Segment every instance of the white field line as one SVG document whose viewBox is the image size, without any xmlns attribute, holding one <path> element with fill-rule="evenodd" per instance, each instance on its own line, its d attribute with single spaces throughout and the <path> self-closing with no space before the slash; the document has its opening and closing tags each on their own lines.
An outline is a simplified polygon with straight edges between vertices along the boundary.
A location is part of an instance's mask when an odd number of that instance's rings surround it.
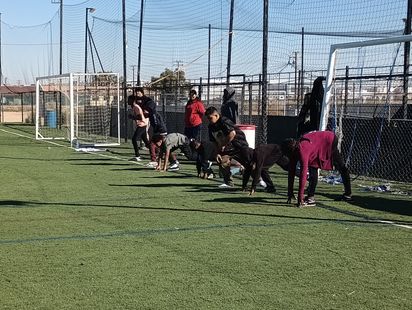
<svg viewBox="0 0 412 310">
<path fill-rule="evenodd" d="M 388 224 L 399 227 L 410 229 L 412 229 L 412 226 L 400 224 L 395 223 L 391 221 L 381 220 L 375 220 L 378 222 Z"/>
<path fill-rule="evenodd" d="M 129 160 L 118 156 L 103 154 L 95 152 L 83 151 L 81 152 L 95 155 L 100 156 L 102 156 L 101 157 L 114 159 L 128 162 L 142 166 L 146 165 L 142 163 L 129 161 Z M 17 133 L 3 129 L 0 129 L 2 131 L 10 134 L 29 139 L 37 141 L 34 137 L 29 136 Z M 43 142 L 51 144 L 55 146 L 63 147 L 65 148 L 72 149 L 70 146 L 64 145 L 48 140 L 43 140 L 40 142 L 44 143 Z"/>
</svg>

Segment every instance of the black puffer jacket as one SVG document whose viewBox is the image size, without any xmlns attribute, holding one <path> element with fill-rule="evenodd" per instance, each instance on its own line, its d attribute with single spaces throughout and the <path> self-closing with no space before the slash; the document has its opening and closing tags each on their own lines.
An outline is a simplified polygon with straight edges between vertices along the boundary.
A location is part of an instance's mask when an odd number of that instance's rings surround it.
<svg viewBox="0 0 412 310">
<path fill-rule="evenodd" d="M 224 91 L 223 100 L 221 108 L 221 115 L 226 117 L 228 118 L 235 124 L 237 123 L 238 111 L 238 105 L 234 99 L 235 91 L 232 87 L 227 87 Z"/>
</svg>

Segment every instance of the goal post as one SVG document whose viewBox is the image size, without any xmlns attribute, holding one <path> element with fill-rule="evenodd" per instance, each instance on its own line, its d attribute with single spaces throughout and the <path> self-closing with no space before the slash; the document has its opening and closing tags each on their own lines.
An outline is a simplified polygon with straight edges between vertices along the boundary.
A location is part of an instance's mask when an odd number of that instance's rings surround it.
<svg viewBox="0 0 412 310">
<path fill-rule="evenodd" d="M 359 175 L 388 180 L 394 180 L 404 182 L 412 182 L 412 168 L 407 155 L 412 148 L 412 128 L 412 107 L 407 101 L 410 96 L 408 83 L 411 74 L 405 69 L 404 60 L 404 43 L 412 41 L 412 34 L 392 37 L 332 45 L 330 49 L 325 89 L 321 111 L 320 130 L 334 130 L 339 140 L 339 146 L 352 173 Z"/>
<path fill-rule="evenodd" d="M 64 139 L 69 141 L 72 147 L 82 146 L 107 146 L 120 144 L 120 100 L 119 77 L 118 73 L 69 73 L 68 74 L 40 77 L 36 78 L 36 139 Z"/>
</svg>

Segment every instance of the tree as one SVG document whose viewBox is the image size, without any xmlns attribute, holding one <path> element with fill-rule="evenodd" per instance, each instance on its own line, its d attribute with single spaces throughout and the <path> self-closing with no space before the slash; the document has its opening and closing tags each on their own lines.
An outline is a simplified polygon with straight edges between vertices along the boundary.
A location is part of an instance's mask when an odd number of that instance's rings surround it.
<svg viewBox="0 0 412 310">
<path fill-rule="evenodd" d="M 185 72 L 182 70 L 172 70 L 168 68 L 164 68 L 166 69 L 157 77 L 152 76 L 150 85 L 152 89 L 163 91 L 166 93 L 177 93 L 179 88 L 190 88 L 190 82 L 186 81 Z"/>
</svg>

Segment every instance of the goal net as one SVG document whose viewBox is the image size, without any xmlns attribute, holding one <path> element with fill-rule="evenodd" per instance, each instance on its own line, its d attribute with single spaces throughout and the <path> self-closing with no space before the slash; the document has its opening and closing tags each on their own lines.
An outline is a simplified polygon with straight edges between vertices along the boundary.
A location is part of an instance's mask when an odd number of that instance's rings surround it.
<svg viewBox="0 0 412 310">
<path fill-rule="evenodd" d="M 412 109 L 408 103 L 409 91 L 408 82 L 410 78 L 407 62 L 409 52 L 407 45 L 412 39 L 411 34 L 403 36 L 334 45 L 331 46 L 325 92 L 322 108 L 320 130 L 334 130 L 339 139 L 339 146 L 350 170 L 353 174 L 388 180 L 394 180 L 404 182 L 412 181 Z"/>
<path fill-rule="evenodd" d="M 72 147 L 85 146 L 99 146 L 120 145 L 119 78 L 117 73 L 99 73 L 91 74 L 71 73 L 62 75 L 42 77 L 36 78 L 36 139 L 62 139 L 69 140 Z"/>
</svg>

